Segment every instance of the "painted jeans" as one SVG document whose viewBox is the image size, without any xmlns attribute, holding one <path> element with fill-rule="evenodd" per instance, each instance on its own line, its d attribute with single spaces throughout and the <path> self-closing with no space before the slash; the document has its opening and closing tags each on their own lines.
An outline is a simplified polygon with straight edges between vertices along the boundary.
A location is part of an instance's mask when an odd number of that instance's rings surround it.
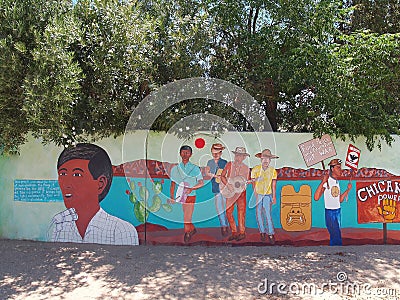
<svg viewBox="0 0 400 300">
<path fill-rule="evenodd" d="M 214 194 L 214 197 L 216 209 L 221 227 L 227 227 L 228 225 L 228 221 L 226 215 L 226 200 L 222 195 L 221 193 L 218 193 Z"/>
<path fill-rule="evenodd" d="M 237 198 L 235 197 L 231 198 L 227 198 L 227 204 L 226 213 L 227 217 L 232 233 L 232 234 L 236 234 L 238 232 L 238 228 L 240 234 L 245 234 L 245 228 L 246 206 L 246 191 L 243 191 Z M 233 214 L 235 203 L 237 207 L 238 226 L 236 226 L 236 223 L 234 219 Z M 238 194 L 234 195 L 237 196 Z"/>
<path fill-rule="evenodd" d="M 194 209 L 194 205 L 196 200 L 196 196 L 188 196 L 185 203 L 182 204 L 183 213 L 184 217 L 184 231 L 185 233 L 193 231 L 195 228 L 195 227 L 192 222 L 192 217 Z"/>
<path fill-rule="evenodd" d="M 330 235 L 330 246 L 334 246 L 337 245 L 341 246 L 342 244 L 341 232 L 340 225 L 341 213 L 341 209 L 339 208 L 337 209 L 325 209 L 325 220 L 328 231 Z"/>
<path fill-rule="evenodd" d="M 271 214 L 272 200 L 273 202 L 272 195 L 272 194 L 263 195 L 259 194 L 257 194 L 256 216 L 257 220 L 258 226 L 260 233 L 266 233 L 269 235 L 273 235 L 274 233 L 274 228 L 272 219 Z M 264 221 L 264 220 L 266 220 L 266 226 Z"/>
</svg>

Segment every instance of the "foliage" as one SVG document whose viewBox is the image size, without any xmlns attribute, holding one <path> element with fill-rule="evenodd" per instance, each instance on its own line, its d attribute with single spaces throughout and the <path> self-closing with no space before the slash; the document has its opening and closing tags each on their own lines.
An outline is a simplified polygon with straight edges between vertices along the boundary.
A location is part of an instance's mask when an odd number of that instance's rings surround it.
<svg viewBox="0 0 400 300">
<path fill-rule="evenodd" d="M 96 1 L 84 0 L 76 3 L 70 14 L 65 14 L 54 18 L 43 35 L 39 39 L 38 45 L 34 53 L 35 71 L 25 80 L 26 92 L 25 108 L 29 113 L 29 120 L 35 132 L 45 140 L 64 145 L 73 144 L 76 140 L 123 134 L 132 109 L 141 99 L 140 84 L 152 74 L 151 48 L 147 40 L 153 39 L 155 35 L 151 22 L 141 15 L 141 9 L 132 1 Z M 46 116 L 52 115 L 51 120 Z"/>
<path fill-rule="evenodd" d="M 222 20 L 218 24 L 225 24 L 226 28 L 221 27 L 213 45 L 217 45 L 211 68 L 212 75 L 229 80 L 249 90 L 266 109 L 273 128 L 281 131 L 312 132 L 318 137 L 327 132 L 343 139 L 347 133 L 353 141 L 357 136 L 365 136 L 368 148 L 381 147 L 381 138 L 389 144 L 392 140 L 390 134 L 398 134 L 400 128 L 398 111 L 399 41 L 397 35 L 341 31 L 341 25 L 353 17 L 353 7 L 343 7 L 343 1 L 299 1 L 244 1 L 232 3 L 221 2 L 216 13 Z M 227 28 L 237 28 L 235 32 Z M 221 14 L 222 10 L 229 13 Z"/>
<path fill-rule="evenodd" d="M 143 1 L 143 8 L 150 17 L 154 20 L 156 25 L 155 29 L 158 34 L 157 39 L 153 39 L 153 55 L 152 60 L 155 66 L 154 84 L 161 85 L 177 80 L 192 77 L 202 76 L 204 73 L 204 65 L 209 55 L 209 41 L 211 34 L 209 29 L 208 18 L 203 1 L 195 0 L 177 0 L 173 1 L 165 0 L 153 0 L 149 1 Z"/>
<path fill-rule="evenodd" d="M 216 16 L 221 19 L 218 23 L 226 26 L 220 28 L 214 42 L 216 53 L 213 57 L 211 72 L 212 76 L 223 78 L 238 84 L 251 93 L 265 109 L 274 130 L 282 129 L 282 118 L 279 119 L 278 110 L 278 103 L 297 98 L 300 93 L 314 85 L 313 81 L 318 77 L 318 67 L 322 69 L 325 62 L 330 40 L 337 30 L 332 21 L 337 19 L 338 6 L 332 1 L 306 1 L 242 1 L 234 4 L 222 2 L 220 6 L 216 6 Z M 233 31 L 228 29 L 233 26 L 237 29 Z M 230 12 L 222 15 L 222 10 Z M 232 25 L 237 21 L 237 25 Z"/>
<path fill-rule="evenodd" d="M 349 35 L 345 35 L 341 37 L 343 45 L 335 48 L 336 76 L 332 81 L 333 85 L 325 85 L 323 90 L 324 99 L 316 98 L 319 103 L 326 99 L 326 114 L 330 120 L 330 124 L 327 128 L 321 127 L 321 132 L 331 132 L 344 139 L 344 133 L 349 134 L 352 139 L 360 135 L 365 136 L 367 147 L 371 150 L 376 146 L 381 147 L 381 139 L 390 144 L 393 140 L 389 133 L 399 134 L 400 122 L 399 114 L 400 102 L 400 67 L 399 63 L 400 51 L 400 35 L 386 34 L 380 35 L 367 32 L 356 32 Z"/>
<path fill-rule="evenodd" d="M 17 151 L 19 146 L 25 142 L 26 136 L 31 127 L 24 109 L 25 94 L 24 85 L 25 79 L 32 70 L 33 52 L 37 46 L 37 38 L 43 34 L 48 23 L 52 16 L 62 14 L 70 9 L 70 5 L 69 1 L 33 0 L 22 1 L 0 0 L 0 142 L 1 152 L 13 153 Z"/>
<path fill-rule="evenodd" d="M 359 30 L 370 30 L 373 32 L 381 34 L 390 33 L 400 33 L 400 0 L 381 0 L 377 1 L 371 0 L 353 0 L 351 4 L 354 6 L 354 12 L 352 16 L 351 29 L 352 32 Z"/>
<path fill-rule="evenodd" d="M 74 137 L 76 131 L 74 124 L 75 107 L 79 100 L 81 86 L 79 85 L 84 79 L 84 75 L 78 63 L 74 58 L 74 53 L 68 49 L 79 38 L 72 35 L 80 31 L 78 24 L 70 17 L 63 18 L 54 18 L 51 22 L 51 26 L 48 26 L 38 40 L 38 45 L 32 52 L 31 70 L 26 76 L 24 82 L 24 102 L 23 109 L 26 114 L 30 129 L 36 137 L 40 137 L 45 141 L 54 141 L 65 145 L 73 142 L 69 136 L 71 131 Z"/>
<path fill-rule="evenodd" d="M 238 1 L 192 0 L 140 0 L 84 0 L 74 1 L 34 0 L 20 1 L 0 0 L 0 150 L 7 153 L 17 151 L 29 132 L 47 142 L 67 146 L 75 142 L 122 134 L 130 115 L 138 103 L 153 90 L 174 80 L 200 76 L 220 78 L 238 85 L 253 95 L 264 110 L 274 130 L 301 132 L 313 132 L 317 137 L 327 132 L 343 139 L 347 133 L 352 139 L 365 135 L 368 148 L 380 147 L 382 140 L 390 144 L 391 135 L 399 133 L 399 27 L 400 5 L 398 0 L 373 1 L 369 0 L 242 0 Z M 152 129 L 170 131 L 179 134 L 175 125 L 188 115 L 212 113 L 224 119 L 238 130 L 252 130 L 241 112 L 216 101 L 200 99 L 192 99 L 169 107 L 154 123 Z"/>
<path fill-rule="evenodd" d="M 154 56 L 152 58 L 155 69 L 154 80 L 150 90 L 165 84 L 181 79 L 204 76 L 210 53 L 210 41 L 214 32 L 210 26 L 206 2 L 197 0 L 177 0 L 173 1 L 165 0 L 150 1 L 144 1 L 144 7 L 149 15 L 156 20 L 156 29 L 158 33 L 158 39 L 153 41 Z M 209 105 L 215 105 L 213 101 L 209 101 L 202 99 L 193 99 L 191 100 L 176 104 L 166 110 L 157 118 L 152 126 L 153 130 L 170 130 L 181 137 L 185 137 L 185 133 L 175 130 L 174 124 L 186 116 L 199 113 L 206 113 L 209 109 Z"/>
</svg>

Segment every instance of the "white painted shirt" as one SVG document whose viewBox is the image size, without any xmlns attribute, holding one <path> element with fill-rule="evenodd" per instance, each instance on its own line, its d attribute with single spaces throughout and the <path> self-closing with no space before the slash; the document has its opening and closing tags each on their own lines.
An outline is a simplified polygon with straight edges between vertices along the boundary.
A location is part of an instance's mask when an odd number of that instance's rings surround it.
<svg viewBox="0 0 400 300">
<path fill-rule="evenodd" d="M 325 188 L 324 192 L 324 196 L 325 208 L 328 209 L 336 209 L 340 208 L 340 190 L 339 181 L 329 176 L 328 181 L 327 183 L 324 183 L 323 187 Z"/>
<path fill-rule="evenodd" d="M 81 236 L 76 225 L 75 221 L 77 217 L 73 209 L 66 210 L 54 216 L 52 220 L 52 224 L 49 229 L 50 231 L 54 227 L 50 237 L 50 241 L 58 242 L 90 243 L 116 245 L 138 245 L 139 241 L 137 232 L 134 226 L 128 222 L 111 215 L 110 215 L 101 208 L 94 216 L 89 223 L 83 238 Z"/>
</svg>

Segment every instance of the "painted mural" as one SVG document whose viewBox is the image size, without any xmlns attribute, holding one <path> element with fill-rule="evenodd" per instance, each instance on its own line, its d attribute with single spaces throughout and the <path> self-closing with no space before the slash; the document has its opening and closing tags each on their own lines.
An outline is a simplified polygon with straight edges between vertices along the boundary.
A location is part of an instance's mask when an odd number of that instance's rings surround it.
<svg viewBox="0 0 400 300">
<path fill-rule="evenodd" d="M 267 149 L 252 155 L 259 158 L 259 163 L 249 167 L 245 160 L 251 156 L 244 146 L 238 146 L 230 151 L 234 158 L 230 161 L 222 157 L 227 155 L 226 147 L 221 143 L 213 143 L 209 145 L 209 151 L 212 158 L 206 162 L 204 166 L 197 166 L 190 162 L 193 151 L 206 152 L 203 146 L 198 148 L 198 140 L 193 139 L 192 146 L 185 145 L 179 150 L 181 161 L 177 164 L 166 162 L 140 160 L 123 164 L 115 167 L 114 173 L 123 178 L 128 173 L 131 179 L 139 177 L 159 185 L 158 200 L 149 202 L 150 207 L 146 216 L 146 223 L 138 226 L 140 233 L 146 230 L 146 242 L 152 244 L 257 244 L 261 245 L 288 244 L 312 244 L 339 245 L 357 243 L 363 239 L 370 240 L 371 231 L 358 229 L 361 222 L 353 216 L 360 217 L 360 209 L 357 210 L 355 185 L 367 178 L 396 177 L 384 170 L 369 168 L 355 169 L 342 169 L 344 163 L 338 158 L 332 158 L 328 164 L 328 169 L 297 169 L 289 167 L 275 168 L 269 164 L 279 157 Z M 299 147 L 307 158 L 319 159 L 312 152 L 337 155 L 331 138 L 324 137 L 323 142 L 316 141 L 308 147 Z M 393 197 L 384 196 L 386 202 L 382 201 L 381 210 L 376 204 L 373 211 L 380 219 L 376 221 L 370 218 L 364 218 L 364 223 L 379 222 L 384 219 L 383 214 L 393 210 Z M 156 214 L 151 207 L 167 207 Z M 374 238 L 380 233 L 377 229 L 374 233 Z M 346 225 L 343 234 L 342 223 Z"/>
<path fill-rule="evenodd" d="M 139 242 L 137 232 L 133 225 L 121 219 L 106 212 L 100 207 L 100 203 L 108 193 L 112 183 L 113 174 L 111 161 L 105 150 L 100 147 L 93 144 L 79 144 L 74 147 L 66 148 L 60 155 L 57 163 L 58 181 L 66 209 L 53 217 L 51 223 L 49 230 L 49 240 L 55 242 L 95 243 L 100 244 L 127 245 L 138 245 Z"/>
<path fill-rule="evenodd" d="M 126 245 L 148 244 L 189 245 L 343 245 L 371 243 L 378 244 L 383 243 L 382 223 L 390 223 L 388 243 L 400 243 L 400 233 L 398 205 L 400 190 L 400 177 L 382 168 L 365 167 L 357 168 L 361 153 L 355 145 L 350 145 L 346 152 L 345 145 L 340 145 L 341 152 L 337 154 L 336 141 L 327 138 L 322 141 L 299 139 L 296 146 L 284 148 L 274 146 L 270 139 L 265 139 L 261 147 L 246 141 L 252 139 L 214 139 L 204 135 L 199 135 L 191 139 L 179 141 L 172 148 L 168 157 L 161 159 L 148 150 L 147 159 L 140 158 L 112 164 L 108 151 L 113 148 L 89 144 L 79 144 L 75 147 L 58 150 L 53 169 L 58 177 L 14 177 L 12 184 L 14 208 L 8 215 L 14 217 L 28 206 L 31 213 L 24 217 L 31 227 L 23 225 L 23 221 L 2 225 L 2 233 L 6 232 L 8 226 L 23 228 L 28 232 L 23 238 L 42 239 L 50 241 Z M 321 168 L 310 167 L 306 169 L 287 166 L 293 164 L 290 155 L 297 156 L 296 166 L 315 160 Z M 321 160 L 316 156 L 328 153 L 336 155 Z M 38 234 L 29 236 L 29 230 L 34 230 L 36 225 Z M 326 168 L 321 164 L 325 159 L 328 163 Z M 46 209 L 53 212 L 43 216 Z M 30 215 L 34 218 L 35 222 L 28 221 Z M 350 168 L 346 168 L 350 159 L 352 164 Z"/>
</svg>

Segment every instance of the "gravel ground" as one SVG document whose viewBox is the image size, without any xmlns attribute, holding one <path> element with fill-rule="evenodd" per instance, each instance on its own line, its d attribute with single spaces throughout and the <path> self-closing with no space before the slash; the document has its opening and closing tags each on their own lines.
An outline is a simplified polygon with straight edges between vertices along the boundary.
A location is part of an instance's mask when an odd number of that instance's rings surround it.
<svg viewBox="0 0 400 300">
<path fill-rule="evenodd" d="M 400 299 L 400 265 L 399 260 L 400 246 L 390 245 L 330 247 L 325 246 L 301 247 L 267 246 L 260 247 L 246 246 L 239 247 L 169 246 L 111 246 L 88 244 L 70 244 L 12 240 L 0 240 L 2 262 L 0 266 L 0 299 L 247 299 Z"/>
</svg>

